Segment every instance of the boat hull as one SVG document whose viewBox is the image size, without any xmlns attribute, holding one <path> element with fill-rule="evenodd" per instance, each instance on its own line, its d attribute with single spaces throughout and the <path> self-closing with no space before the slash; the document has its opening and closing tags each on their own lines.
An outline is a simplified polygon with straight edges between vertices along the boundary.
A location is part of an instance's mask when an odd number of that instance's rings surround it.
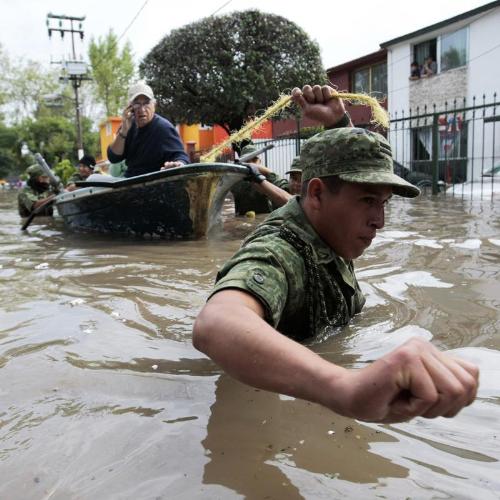
<svg viewBox="0 0 500 500">
<path fill-rule="evenodd" d="M 59 195 L 56 202 L 57 209 L 67 227 L 73 230 L 126 235 L 150 236 L 172 239 L 204 238 L 220 221 L 220 214 L 225 197 L 232 186 L 247 175 L 247 169 L 241 166 L 228 164 L 194 164 L 120 180 L 115 182 L 83 182 L 77 184 L 80 189 Z"/>
</svg>

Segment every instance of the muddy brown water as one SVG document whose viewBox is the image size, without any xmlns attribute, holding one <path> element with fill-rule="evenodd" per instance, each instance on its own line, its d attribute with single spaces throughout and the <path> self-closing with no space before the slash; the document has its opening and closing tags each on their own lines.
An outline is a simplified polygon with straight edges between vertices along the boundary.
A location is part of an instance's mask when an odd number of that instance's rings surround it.
<svg viewBox="0 0 500 500">
<path fill-rule="evenodd" d="M 393 199 L 387 211 L 387 225 L 355 267 L 368 300 L 363 312 L 346 328 L 309 346 L 333 362 L 352 367 L 360 367 L 416 334 L 481 365 L 481 385 L 477 401 L 454 419 L 417 420 L 399 425 L 373 425 L 342 418 L 317 405 L 249 388 L 231 379 L 191 345 L 191 326 L 209 291 L 217 271 L 259 219 L 234 218 L 226 206 L 224 229 L 208 240 L 184 242 L 146 241 L 69 233 L 59 220 L 39 219 L 23 234 L 15 207 L 15 192 L 0 192 L 0 499 L 202 499 L 460 498 L 481 499 L 500 498 L 500 200 L 431 199 L 425 196 L 416 201 Z"/>
</svg>

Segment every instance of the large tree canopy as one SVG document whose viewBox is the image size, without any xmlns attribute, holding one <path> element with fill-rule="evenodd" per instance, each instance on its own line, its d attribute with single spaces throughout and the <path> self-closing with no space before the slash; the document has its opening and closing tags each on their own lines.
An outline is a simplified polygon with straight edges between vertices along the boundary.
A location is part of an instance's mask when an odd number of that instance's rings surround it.
<svg viewBox="0 0 500 500">
<path fill-rule="evenodd" d="M 140 65 L 140 71 L 152 86 L 158 100 L 158 111 L 176 122 L 192 124 L 200 122 L 207 125 L 219 124 L 229 130 L 238 130 L 255 111 L 264 109 L 284 91 L 308 83 L 323 83 L 327 78 L 321 63 L 319 48 L 299 26 L 282 17 L 253 10 L 249 10 L 218 17 L 210 17 L 173 31 L 151 50 Z"/>
</svg>

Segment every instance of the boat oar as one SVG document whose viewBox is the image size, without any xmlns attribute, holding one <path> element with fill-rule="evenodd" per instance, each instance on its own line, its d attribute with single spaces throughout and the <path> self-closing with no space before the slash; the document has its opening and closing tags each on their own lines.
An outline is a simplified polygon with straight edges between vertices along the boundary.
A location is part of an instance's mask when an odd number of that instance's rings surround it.
<svg viewBox="0 0 500 500">
<path fill-rule="evenodd" d="M 34 210 L 31 213 L 27 219 L 24 223 L 21 228 L 21 230 L 26 230 L 31 223 L 34 218 L 44 209 L 48 207 L 54 203 L 56 199 L 56 195 L 51 195 L 53 196 L 49 197 L 45 200 Z"/>
</svg>

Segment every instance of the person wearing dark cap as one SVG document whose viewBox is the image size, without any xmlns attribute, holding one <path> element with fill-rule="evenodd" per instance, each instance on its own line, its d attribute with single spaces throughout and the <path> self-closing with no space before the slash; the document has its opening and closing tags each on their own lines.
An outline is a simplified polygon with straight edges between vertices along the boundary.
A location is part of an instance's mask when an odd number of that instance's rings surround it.
<svg viewBox="0 0 500 500">
<path fill-rule="evenodd" d="M 412 339 L 362 369 L 346 369 L 330 362 L 301 344 L 306 339 L 319 338 L 333 329 L 347 324 L 353 316 L 361 311 L 365 301 L 354 272 L 353 261 L 369 247 L 378 230 L 384 227 L 384 207 L 393 195 L 411 198 L 418 196 L 419 189 L 394 174 L 391 146 L 383 136 L 360 128 L 336 128 L 346 117 L 344 106 L 330 87 L 317 85 L 292 90 L 293 99 L 303 110 L 305 116 L 319 121 L 329 129 L 307 140 L 301 151 L 302 177 L 302 195 L 294 198 L 271 215 L 245 239 L 240 249 L 218 273 L 216 285 L 196 320 L 193 330 L 193 344 L 238 380 L 258 388 L 276 392 L 318 403 L 342 415 L 360 420 L 387 423 L 405 421 L 417 416 L 432 418 L 439 416 L 452 417 L 475 399 L 480 373 L 474 364 L 440 351 L 430 343 L 419 339 Z"/>
<path fill-rule="evenodd" d="M 29 217 L 33 211 L 53 198 L 55 194 L 50 185 L 49 178 L 38 164 L 33 164 L 25 171 L 28 176 L 27 184 L 18 194 L 18 209 L 20 217 Z M 47 208 L 41 209 L 40 216 L 53 216 L 53 210 L 52 204 L 48 204 Z"/>
<path fill-rule="evenodd" d="M 108 159 L 112 163 L 118 163 L 126 159 L 127 170 L 125 172 L 125 177 L 131 177 L 165 169 L 184 165 L 189 163 L 189 158 L 185 151 L 178 132 L 171 122 L 155 113 L 156 101 L 151 87 L 142 80 L 130 86 L 128 94 L 129 102 L 122 114 L 122 123 L 113 142 L 109 146 L 107 152 Z"/>
<path fill-rule="evenodd" d="M 263 165 L 257 153 L 254 157 L 247 158 L 245 163 L 250 165 L 251 172 L 247 179 L 238 182 L 232 187 L 231 192 L 233 194 L 235 205 L 235 211 L 237 215 L 244 215 L 248 212 L 261 213 L 269 213 L 276 208 L 285 204 L 291 196 L 280 187 L 278 176 L 267 167 Z M 253 144 L 247 144 L 241 151 L 241 156 L 246 156 L 259 150 L 258 146 Z"/>
<path fill-rule="evenodd" d="M 96 164 L 95 157 L 88 155 L 84 155 L 79 161 L 77 166 L 78 170 L 69 178 L 65 188 L 68 192 L 77 189 L 76 182 L 85 181 L 93 172 Z"/>
<path fill-rule="evenodd" d="M 288 184 L 284 189 L 292 195 L 298 195 L 301 193 L 302 179 L 302 169 L 300 160 L 300 156 L 296 156 L 293 160 L 289 170 L 284 173 L 289 175 L 289 179 Z"/>
</svg>

